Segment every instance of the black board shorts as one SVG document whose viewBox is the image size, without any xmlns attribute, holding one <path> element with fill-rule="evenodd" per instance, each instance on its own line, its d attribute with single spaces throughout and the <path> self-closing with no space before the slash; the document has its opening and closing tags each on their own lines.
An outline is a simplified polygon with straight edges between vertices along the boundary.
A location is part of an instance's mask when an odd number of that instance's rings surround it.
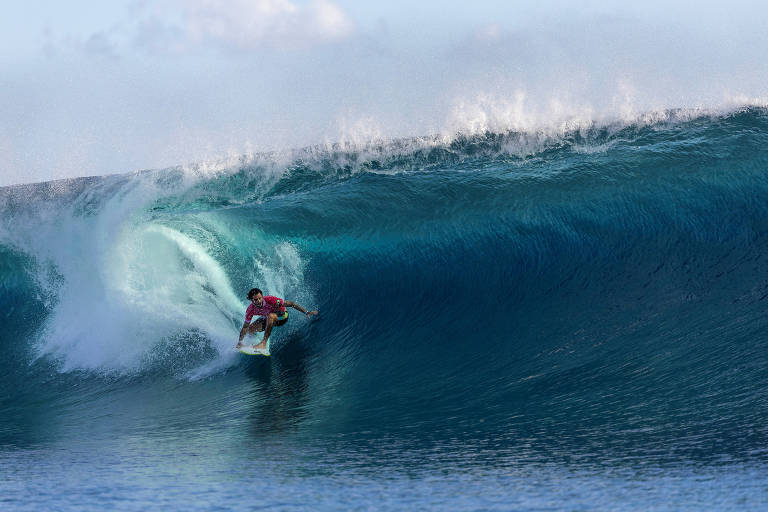
<svg viewBox="0 0 768 512">
<path fill-rule="evenodd" d="M 288 313 L 289 312 L 285 311 L 278 317 L 273 326 L 280 326 L 286 323 L 288 319 Z M 266 329 L 266 324 L 267 320 L 266 317 L 260 317 L 255 321 L 259 323 L 257 330 L 262 331 Z"/>
</svg>

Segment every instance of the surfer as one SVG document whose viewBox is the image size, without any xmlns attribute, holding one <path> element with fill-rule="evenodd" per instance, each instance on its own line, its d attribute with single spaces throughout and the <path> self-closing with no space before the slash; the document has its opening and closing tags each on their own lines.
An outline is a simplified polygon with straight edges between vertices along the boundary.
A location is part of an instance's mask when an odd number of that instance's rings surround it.
<svg viewBox="0 0 768 512">
<path fill-rule="evenodd" d="M 287 307 L 294 308 L 310 317 L 318 314 L 318 310 L 308 311 L 296 303 L 273 296 L 263 296 L 262 291 L 255 287 L 248 292 L 247 297 L 251 302 L 246 311 L 245 321 L 241 329 L 237 349 L 243 346 L 242 342 L 246 334 L 264 331 L 264 336 L 261 343 L 254 345 L 255 350 L 266 349 L 269 337 L 274 326 L 280 326 L 286 323 L 288 319 Z M 258 316 L 257 320 L 251 323 L 253 316 Z"/>
</svg>

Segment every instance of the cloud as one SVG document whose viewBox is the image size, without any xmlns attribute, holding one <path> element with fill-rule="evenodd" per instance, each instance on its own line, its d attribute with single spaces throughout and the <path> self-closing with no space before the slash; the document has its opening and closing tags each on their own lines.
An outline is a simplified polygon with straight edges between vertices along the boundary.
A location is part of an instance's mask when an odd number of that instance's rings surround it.
<svg viewBox="0 0 768 512">
<path fill-rule="evenodd" d="M 116 43 L 111 39 L 110 34 L 104 31 L 99 31 L 91 35 L 82 44 L 84 51 L 90 55 L 111 59 L 114 59 L 118 58 L 118 51 Z"/>
<path fill-rule="evenodd" d="M 331 0 L 311 0 L 302 2 L 287 0 L 160 0 L 154 3 L 137 0 L 128 4 L 122 17 L 107 26 L 94 27 L 89 31 L 82 33 L 57 30 L 49 26 L 43 30 L 40 48 L 43 54 L 50 58 L 74 53 L 102 59 L 117 60 L 124 57 L 130 59 L 132 51 L 171 55 L 190 54 L 211 49 L 223 52 L 247 52 L 264 49 L 278 50 L 310 48 L 345 40 L 355 33 L 355 23 L 343 9 Z"/>
<path fill-rule="evenodd" d="M 136 40 L 137 46 L 157 47 L 157 41 L 162 41 L 174 51 L 191 50 L 196 47 L 205 47 L 209 46 L 246 51 L 262 48 L 297 48 L 343 40 L 354 32 L 354 24 L 348 15 L 336 4 L 328 0 L 314 0 L 302 5 L 286 0 L 230 0 L 226 1 L 206 0 L 170 0 L 153 11 L 153 16 L 139 24 Z"/>
<path fill-rule="evenodd" d="M 120 60 L 123 53 L 123 42 L 132 28 L 123 23 L 117 23 L 108 27 L 84 34 L 80 33 L 64 32 L 57 30 L 50 26 L 46 26 L 42 33 L 42 42 L 40 46 L 43 55 L 50 59 L 54 59 L 58 57 L 74 55 L 83 55 L 99 59 L 103 62 Z"/>
</svg>

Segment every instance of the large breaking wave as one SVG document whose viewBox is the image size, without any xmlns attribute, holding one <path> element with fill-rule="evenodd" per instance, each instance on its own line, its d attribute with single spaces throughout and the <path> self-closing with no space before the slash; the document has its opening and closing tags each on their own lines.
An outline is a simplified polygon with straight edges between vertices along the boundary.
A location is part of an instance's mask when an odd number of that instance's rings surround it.
<svg viewBox="0 0 768 512">
<path fill-rule="evenodd" d="M 584 126 L 558 134 L 486 133 L 450 139 L 406 139 L 381 144 L 312 148 L 283 155 L 262 155 L 209 165 L 9 187 L 0 190 L 0 265 L 4 326 L 0 339 L 6 411 L 28 398 L 23 387 L 63 379 L 164 379 L 217 378 L 250 364 L 232 352 L 246 304 L 244 294 L 252 285 L 322 311 L 314 324 L 297 317 L 275 334 L 273 364 L 299 364 L 314 390 L 298 407 L 315 415 L 306 428 L 330 432 L 418 429 L 448 435 L 493 432 L 496 440 L 612 433 L 619 439 L 642 437 L 646 443 L 713 455 L 754 456 L 766 439 L 766 298 L 768 294 L 768 113 L 758 108 L 719 115 L 666 115 L 651 122 Z"/>
</svg>

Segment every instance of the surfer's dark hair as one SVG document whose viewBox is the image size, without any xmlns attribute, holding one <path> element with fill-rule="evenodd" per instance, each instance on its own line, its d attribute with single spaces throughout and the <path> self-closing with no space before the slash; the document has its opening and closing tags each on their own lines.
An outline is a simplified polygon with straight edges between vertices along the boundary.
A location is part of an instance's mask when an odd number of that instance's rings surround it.
<svg viewBox="0 0 768 512">
<path fill-rule="evenodd" d="M 248 292 L 247 297 L 250 301 L 256 294 L 263 294 L 261 290 L 257 288 L 253 288 Z"/>
</svg>

